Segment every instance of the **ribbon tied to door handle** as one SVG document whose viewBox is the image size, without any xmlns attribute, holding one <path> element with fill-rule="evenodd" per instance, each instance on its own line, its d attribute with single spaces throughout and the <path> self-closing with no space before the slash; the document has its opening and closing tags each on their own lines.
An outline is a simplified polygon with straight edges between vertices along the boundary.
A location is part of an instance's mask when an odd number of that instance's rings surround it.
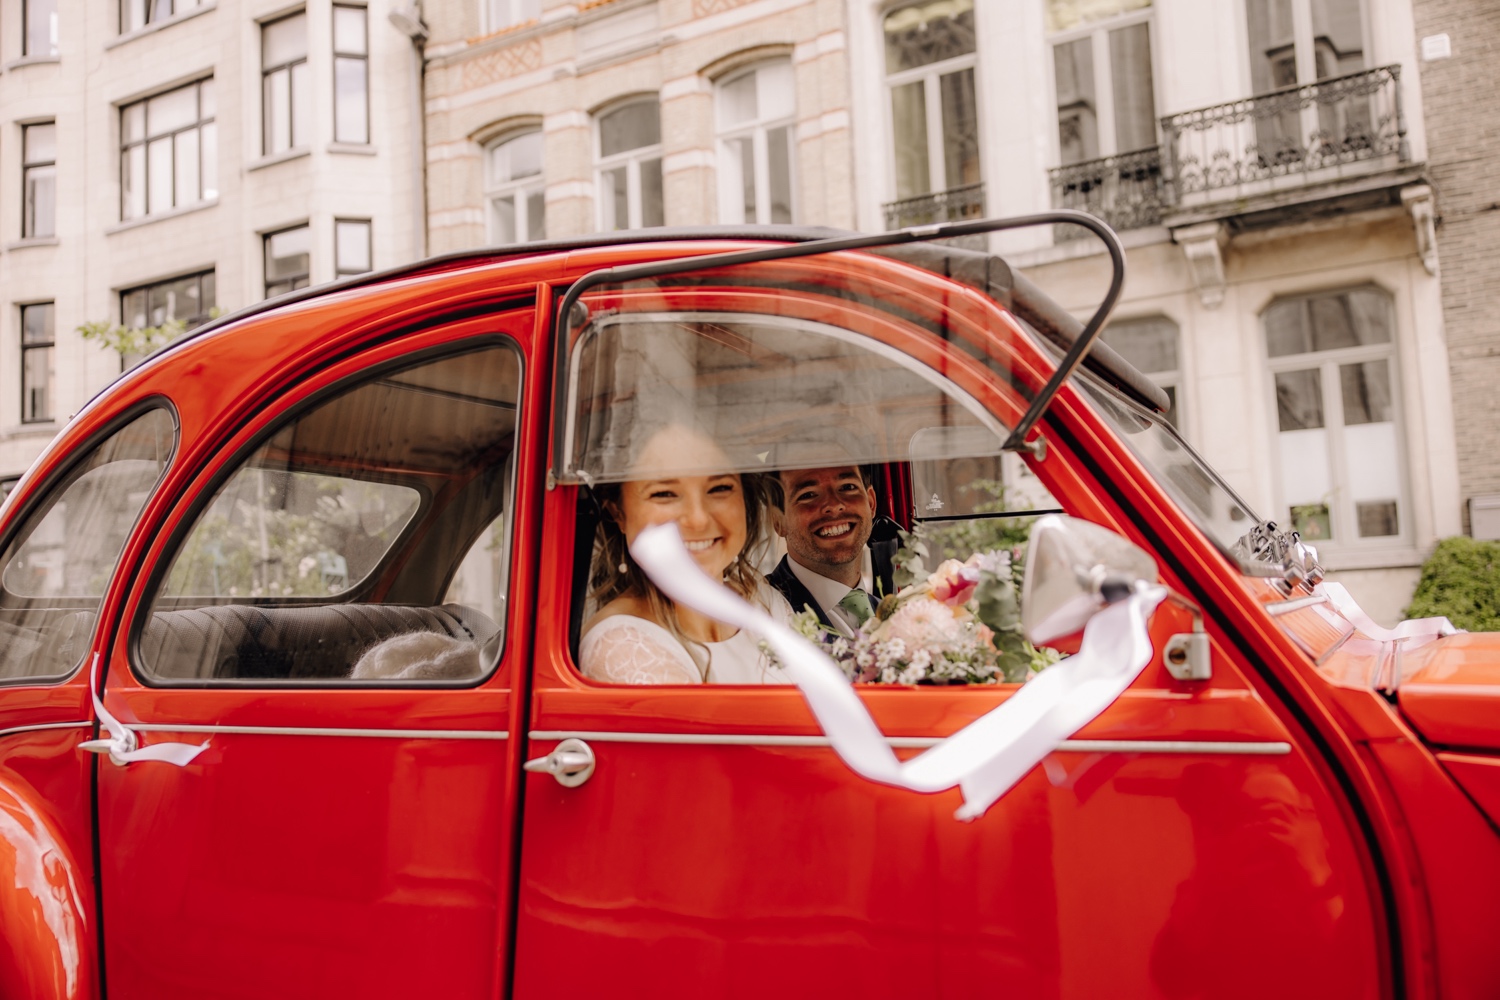
<svg viewBox="0 0 1500 1000">
<path fill-rule="evenodd" d="M 184 767 L 210 745 L 206 739 L 201 745 L 167 742 L 140 747 L 137 735 L 112 716 L 106 709 L 98 692 L 97 679 L 100 654 L 95 652 L 90 671 L 90 691 L 97 718 L 109 734 L 109 738 L 86 741 L 80 745 L 81 749 L 96 753 L 107 753 L 112 762 L 121 766 L 138 761 L 160 761 Z"/>
<path fill-rule="evenodd" d="M 656 585 L 673 600 L 717 620 L 759 634 L 771 646 L 789 676 L 797 684 L 833 748 L 853 771 L 872 781 L 929 794 L 958 786 L 965 800 L 955 817 L 975 820 L 1050 753 L 1115 701 L 1149 663 L 1153 650 L 1146 625 L 1149 615 L 1167 594 L 1162 586 L 1142 585 L 1126 599 L 1099 611 L 1086 625 L 1080 651 L 1037 675 L 1004 702 L 911 760 L 900 761 L 845 675 L 820 648 L 702 572 L 683 544 L 675 524 L 669 523 L 643 529 L 629 548 L 634 559 Z"/>
</svg>

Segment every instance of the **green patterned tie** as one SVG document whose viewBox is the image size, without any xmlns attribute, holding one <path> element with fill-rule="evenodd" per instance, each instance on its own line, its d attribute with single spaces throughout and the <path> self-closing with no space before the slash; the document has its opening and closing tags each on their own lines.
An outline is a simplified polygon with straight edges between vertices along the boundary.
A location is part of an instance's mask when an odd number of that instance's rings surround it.
<svg viewBox="0 0 1500 1000">
<path fill-rule="evenodd" d="M 838 602 L 838 606 L 853 617 L 857 626 L 861 626 L 874 614 L 868 594 L 860 589 L 852 589 Z"/>
</svg>

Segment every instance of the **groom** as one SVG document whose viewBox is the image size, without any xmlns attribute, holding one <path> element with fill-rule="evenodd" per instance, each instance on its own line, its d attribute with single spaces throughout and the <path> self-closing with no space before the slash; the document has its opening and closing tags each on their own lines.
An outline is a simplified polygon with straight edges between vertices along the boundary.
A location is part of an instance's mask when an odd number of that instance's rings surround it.
<svg viewBox="0 0 1500 1000">
<path fill-rule="evenodd" d="M 861 467 L 851 466 L 780 472 L 779 509 L 772 514 L 775 531 L 785 539 L 788 552 L 767 580 L 786 597 L 795 613 L 810 607 L 825 626 L 849 638 L 874 611 L 874 602 L 862 578 L 863 556 L 875 516 L 875 494 Z"/>
</svg>

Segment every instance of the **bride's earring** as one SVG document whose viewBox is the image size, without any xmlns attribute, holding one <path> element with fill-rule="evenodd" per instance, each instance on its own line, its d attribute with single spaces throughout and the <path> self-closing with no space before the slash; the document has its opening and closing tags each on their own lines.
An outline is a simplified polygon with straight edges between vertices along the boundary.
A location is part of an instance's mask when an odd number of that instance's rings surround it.
<svg viewBox="0 0 1500 1000">
<path fill-rule="evenodd" d="M 622 574 L 628 573 L 628 566 L 623 560 L 618 567 L 618 571 Z"/>
</svg>

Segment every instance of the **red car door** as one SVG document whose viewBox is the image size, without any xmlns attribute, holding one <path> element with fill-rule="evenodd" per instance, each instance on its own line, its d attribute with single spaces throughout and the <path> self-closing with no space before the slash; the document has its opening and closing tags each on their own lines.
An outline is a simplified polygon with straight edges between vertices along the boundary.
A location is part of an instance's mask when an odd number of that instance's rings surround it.
<svg viewBox="0 0 1500 1000">
<path fill-rule="evenodd" d="M 155 364 L 162 386 L 214 386 L 214 392 L 179 390 L 183 422 L 205 442 L 167 488 L 174 501 L 161 510 L 108 644 L 104 707 L 145 745 L 207 744 L 186 766 L 152 760 L 100 764 L 98 792 L 105 973 L 112 997 L 492 997 L 504 972 L 515 757 L 513 688 L 527 661 L 531 551 L 528 500 L 533 495 L 535 390 L 529 364 L 537 320 L 529 287 L 505 304 L 420 321 L 397 336 L 380 327 L 411 305 L 410 292 L 350 308 L 335 303 L 249 321 L 178 349 Z"/>
<path fill-rule="evenodd" d="M 958 791 L 922 795 L 866 782 L 832 752 L 796 688 L 701 685 L 628 686 L 592 683 L 577 669 L 577 637 L 563 613 L 538 618 L 528 758 L 547 758 L 567 773 L 591 755 L 594 767 L 563 783 L 545 771 L 525 776 L 514 996 L 759 997 L 763 996 L 1378 997 L 1383 985 L 1381 901 L 1357 827 L 1313 740 L 1254 681 L 1255 668 L 1212 620 L 1212 679 L 1174 681 L 1160 658 L 1167 636 L 1190 629 L 1188 612 L 1165 604 L 1152 619 L 1153 660 L 1124 696 L 972 823 L 957 822 Z M 821 271 L 777 279 L 775 301 L 745 291 L 756 279 L 688 282 L 636 303 L 630 291 L 588 302 L 598 332 L 641 313 L 633 333 L 601 344 L 572 364 L 560 455 L 605 476 L 622 407 L 639 414 L 675 393 L 730 454 L 775 468 L 775 435 L 834 425 L 856 461 L 981 460 L 983 455 L 911 453 L 906 442 L 966 439 L 971 426 L 1012 425 L 1024 404 L 1011 387 L 1023 362 L 995 368 L 1014 326 L 954 289 L 883 263 L 845 264 L 865 294 L 827 292 L 842 279 Z M 1106 484 L 1081 450 L 1111 439 L 1071 395 L 1046 427 L 1048 455 L 1028 467 L 1066 511 L 1138 537 L 1122 511 L 1160 501 L 1125 478 Z M 936 743 L 1015 694 L 1014 685 L 968 687 L 862 687 L 859 694 L 893 747 L 905 754 Z M 548 492 L 542 530 L 570 559 L 547 560 L 538 579 L 539 607 L 573 608 L 573 626 L 584 619 L 590 528 L 578 486 Z M 924 325 L 923 288 L 954 311 Z M 983 411 L 957 433 L 928 425 Z M 1168 582 L 1181 559 L 1152 551 Z M 600 432 L 594 413 L 616 414 Z"/>
</svg>

